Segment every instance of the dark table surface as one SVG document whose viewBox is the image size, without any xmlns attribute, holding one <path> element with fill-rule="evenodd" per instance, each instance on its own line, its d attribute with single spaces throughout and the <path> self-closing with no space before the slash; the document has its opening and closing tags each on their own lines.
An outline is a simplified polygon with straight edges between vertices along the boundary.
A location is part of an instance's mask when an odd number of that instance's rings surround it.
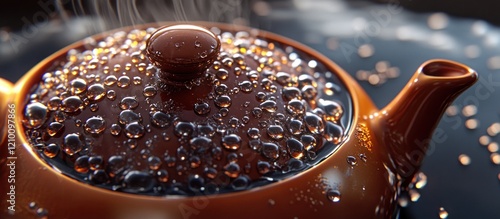
<svg viewBox="0 0 500 219">
<path fill-rule="evenodd" d="M 301 42 L 315 49 L 330 58 L 355 77 L 359 70 L 373 71 L 377 62 L 385 61 L 400 71 L 400 76 L 377 85 L 373 85 L 366 81 L 359 81 L 362 86 L 373 99 L 377 106 L 384 107 L 398 93 L 421 63 L 431 58 L 445 58 L 465 63 L 476 70 L 480 76 L 480 81 L 456 100 L 453 105 L 458 109 L 458 116 L 444 116 L 438 127 L 446 133 L 444 141 L 434 141 L 421 170 L 427 177 L 427 185 L 418 191 L 420 198 L 401 210 L 401 218 L 408 219 L 439 218 L 439 208 L 444 208 L 449 214 L 448 218 L 462 219 L 473 218 L 500 218 L 500 166 L 493 164 L 490 158 L 491 153 L 479 141 L 480 136 L 488 136 L 487 130 L 490 125 L 500 121 L 500 29 L 481 20 L 455 17 L 441 13 L 415 13 L 402 8 L 400 4 L 369 4 L 359 1 L 347 3 L 340 1 L 296 1 L 270 1 L 266 3 L 244 3 L 227 7 L 239 7 L 238 16 L 229 17 L 225 14 L 224 19 L 245 18 L 236 20 L 259 28 L 280 34 Z M 74 18 L 67 20 L 51 16 L 51 20 L 31 29 L 22 22 L 11 32 L 0 28 L 0 77 L 15 81 L 40 60 L 55 51 L 98 30 L 95 21 L 87 17 Z M 461 111 L 464 106 L 473 104 L 477 107 L 477 114 L 470 116 L 462 115 Z M 458 157 L 462 154 L 467 155 L 472 162 L 468 165 L 460 165 Z M 474 129 L 467 128 L 465 124 L 468 119 L 476 119 L 478 126 Z M 363 57 L 357 52 L 360 47 L 365 48 Z M 489 141 L 494 142 L 498 141 L 498 137 L 490 136 Z M 404 5 L 416 9 L 409 2 Z"/>
</svg>

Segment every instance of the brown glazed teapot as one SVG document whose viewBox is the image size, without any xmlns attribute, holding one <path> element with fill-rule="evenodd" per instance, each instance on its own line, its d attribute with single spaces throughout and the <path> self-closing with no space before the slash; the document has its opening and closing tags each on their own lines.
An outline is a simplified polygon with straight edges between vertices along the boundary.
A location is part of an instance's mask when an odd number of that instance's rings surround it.
<svg viewBox="0 0 500 219">
<path fill-rule="evenodd" d="M 377 109 L 367 95 L 349 75 L 326 57 L 295 41 L 264 31 L 222 24 L 196 23 L 165 26 L 151 25 L 122 29 L 95 36 L 66 47 L 38 64 L 14 85 L 0 80 L 2 125 L 1 136 L 1 194 L 7 194 L 7 202 L 2 201 L 1 218 L 299 218 L 397 218 L 397 199 L 408 187 L 420 166 L 434 129 L 447 106 L 461 93 L 477 80 L 477 72 L 464 65 L 446 60 L 430 60 L 421 66 L 396 98 L 384 109 Z"/>
</svg>

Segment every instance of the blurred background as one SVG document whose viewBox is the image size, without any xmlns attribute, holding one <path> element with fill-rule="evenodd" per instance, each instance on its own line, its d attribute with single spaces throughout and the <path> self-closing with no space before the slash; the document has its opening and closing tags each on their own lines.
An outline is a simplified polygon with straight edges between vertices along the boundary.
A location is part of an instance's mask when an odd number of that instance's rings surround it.
<svg viewBox="0 0 500 219">
<path fill-rule="evenodd" d="M 304 43 L 330 58 L 356 78 L 378 106 L 383 107 L 398 93 L 421 63 L 431 58 L 446 58 L 464 63 L 479 72 L 480 82 L 459 97 L 446 113 L 438 128 L 446 133 L 444 141 L 433 141 L 420 177 L 426 182 L 401 199 L 401 219 L 454 218 L 500 218 L 500 159 L 497 135 L 500 131 L 500 27 L 499 1 L 475 0 L 311 0 L 221 0 L 213 1 L 195 0 L 107 1 L 91 0 L 87 1 L 73 0 L 18 0 L 3 2 L 0 8 L 0 76 L 14 82 L 41 60 L 61 48 L 96 33 L 118 27 L 157 21 L 181 21 L 200 20 L 247 25 L 273 32 Z"/>
</svg>

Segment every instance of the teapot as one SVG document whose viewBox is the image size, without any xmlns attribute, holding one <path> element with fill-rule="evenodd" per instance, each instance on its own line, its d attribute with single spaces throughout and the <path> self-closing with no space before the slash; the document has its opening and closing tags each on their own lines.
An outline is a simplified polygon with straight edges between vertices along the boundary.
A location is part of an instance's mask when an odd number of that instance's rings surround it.
<svg viewBox="0 0 500 219">
<path fill-rule="evenodd" d="M 149 24 L 106 32 L 68 46 L 42 61 L 14 84 L 0 79 L 2 125 L 0 157 L 2 185 L 0 192 L 8 196 L 0 215 L 4 218 L 78 218 L 311 218 L 398 218 L 398 197 L 407 190 L 420 167 L 433 132 L 447 106 L 462 92 L 475 83 L 478 76 L 474 70 L 457 62 L 440 59 L 430 60 L 422 64 L 400 93 L 384 108 L 378 109 L 352 77 L 327 57 L 297 42 L 269 32 L 226 24 L 197 22 L 178 24 Z"/>
</svg>

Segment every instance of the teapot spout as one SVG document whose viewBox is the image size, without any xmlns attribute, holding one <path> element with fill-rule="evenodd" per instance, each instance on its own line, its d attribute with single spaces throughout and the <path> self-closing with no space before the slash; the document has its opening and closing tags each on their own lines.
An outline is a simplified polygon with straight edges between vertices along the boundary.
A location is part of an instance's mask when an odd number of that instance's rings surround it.
<svg viewBox="0 0 500 219">
<path fill-rule="evenodd" d="M 433 133 L 441 117 L 448 106 L 453 102 L 456 97 L 476 82 L 478 77 L 477 73 L 472 69 L 462 64 L 447 60 L 430 60 L 421 65 L 407 84 L 391 103 L 388 104 L 380 113 L 385 116 L 385 128 L 384 140 L 387 146 L 398 173 L 402 179 L 403 187 L 408 185 L 419 168 L 432 138 Z"/>
</svg>

